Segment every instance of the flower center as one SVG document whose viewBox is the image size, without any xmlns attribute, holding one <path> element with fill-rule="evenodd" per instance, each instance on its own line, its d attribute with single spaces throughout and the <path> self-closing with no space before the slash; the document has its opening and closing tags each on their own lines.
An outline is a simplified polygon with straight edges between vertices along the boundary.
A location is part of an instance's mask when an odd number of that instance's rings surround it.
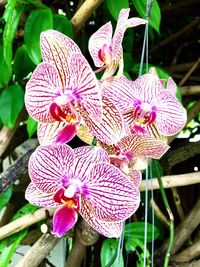
<svg viewBox="0 0 200 267">
<path fill-rule="evenodd" d="M 105 65 L 110 65 L 112 61 L 111 48 L 111 47 L 106 44 L 105 43 L 101 49 L 100 49 L 98 53 L 98 57 L 99 57 L 101 61 L 103 61 Z"/>
<path fill-rule="evenodd" d="M 137 126 L 145 126 L 154 123 L 154 122 L 156 118 L 156 108 L 154 105 L 153 107 L 148 103 L 141 103 L 137 105 L 134 111 L 133 118 L 134 116 L 134 120 Z"/>
</svg>

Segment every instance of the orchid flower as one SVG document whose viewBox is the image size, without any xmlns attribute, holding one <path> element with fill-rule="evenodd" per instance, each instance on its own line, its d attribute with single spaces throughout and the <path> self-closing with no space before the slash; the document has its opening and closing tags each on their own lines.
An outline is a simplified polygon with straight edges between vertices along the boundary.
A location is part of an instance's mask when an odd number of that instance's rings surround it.
<svg viewBox="0 0 200 267">
<path fill-rule="evenodd" d="M 139 191 L 135 185 L 117 168 L 109 163 L 109 155 L 101 148 L 91 148 L 87 146 L 74 149 L 65 144 L 56 144 L 58 145 L 41 146 L 32 154 L 29 163 L 29 173 L 31 181 L 26 191 L 25 197 L 31 204 L 44 207 L 49 206 L 57 207 L 53 217 L 53 229 L 52 233 L 60 237 L 74 226 L 77 221 L 79 213 L 85 220 L 89 224 L 97 231 L 102 234 L 109 237 L 119 237 L 122 230 L 122 221 L 131 216 L 137 210 L 140 200 L 140 196 Z"/>
<path fill-rule="evenodd" d="M 176 135 L 184 126 L 186 122 L 186 111 L 175 96 L 175 84 L 171 78 L 169 81 L 166 90 L 157 75 L 151 69 L 150 73 L 143 75 L 134 81 L 130 81 L 124 77 L 108 79 L 104 81 L 102 85 L 103 94 L 109 98 L 120 110 L 122 113 L 124 118 L 128 123 L 132 132 L 132 133 L 159 136 L 161 135 L 166 136 Z"/>
<path fill-rule="evenodd" d="M 31 78 L 26 86 L 25 102 L 28 113 L 36 120 L 40 122 L 39 125 L 38 132 L 40 144 L 59 143 L 64 143 L 70 141 L 76 134 L 78 126 L 82 118 L 79 113 L 79 110 L 87 117 L 98 122 L 101 122 L 101 95 L 97 79 L 96 78 L 86 59 L 85 59 L 77 45 L 68 37 L 54 30 L 48 30 L 41 34 L 40 42 L 42 54 L 43 62 L 38 65 L 33 73 Z"/>
<path fill-rule="evenodd" d="M 123 61 L 122 59 L 123 55 L 122 46 L 122 42 L 126 29 L 132 27 L 147 23 L 147 21 L 143 19 L 139 18 L 132 18 L 128 19 L 130 9 L 122 9 L 119 14 L 119 15 L 115 31 L 113 37 L 112 36 L 113 29 L 112 28 L 111 22 L 109 22 L 104 25 L 91 36 L 89 40 L 89 46 L 88 44 L 89 51 L 96 67 L 100 68 L 99 71 L 107 68 L 103 78 L 111 77 L 115 72 L 120 62 L 121 66 L 120 67 L 120 72 L 123 67 Z"/>
<path fill-rule="evenodd" d="M 136 135 L 130 135 L 121 139 L 116 145 L 110 146 L 103 144 L 101 144 L 104 149 L 108 152 L 110 158 L 110 162 L 119 168 L 133 181 L 136 186 L 139 186 L 141 179 L 141 173 L 138 169 L 138 161 L 146 162 L 146 157 L 157 159 L 161 158 L 165 154 L 169 147 L 166 143 L 162 141 L 148 136 Z"/>
</svg>

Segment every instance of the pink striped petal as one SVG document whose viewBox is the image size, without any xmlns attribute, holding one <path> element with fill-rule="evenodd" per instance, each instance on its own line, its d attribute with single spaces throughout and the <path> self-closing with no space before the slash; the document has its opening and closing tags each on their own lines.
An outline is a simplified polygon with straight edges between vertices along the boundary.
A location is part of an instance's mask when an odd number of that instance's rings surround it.
<svg viewBox="0 0 200 267">
<path fill-rule="evenodd" d="M 131 136 L 124 137 L 118 144 L 118 145 L 122 151 L 130 153 L 130 155 L 133 159 L 139 157 L 148 157 L 158 159 L 164 155 L 169 148 L 169 147 L 166 143 L 160 140 L 151 137 L 139 135 L 129 135 Z"/>
<path fill-rule="evenodd" d="M 112 27 L 111 22 L 109 22 L 104 25 L 91 36 L 89 40 L 88 47 L 90 54 L 94 62 L 94 65 L 97 67 L 102 67 L 104 64 L 104 62 L 100 59 L 99 54 L 100 49 L 105 45 L 107 45 L 109 48 L 111 44 L 112 32 Z"/>
<path fill-rule="evenodd" d="M 29 162 L 29 174 L 32 181 L 40 191 L 47 193 L 55 193 L 63 184 L 63 179 L 69 179 L 72 173 L 72 169 L 74 161 L 74 154 L 73 149 L 66 145 L 53 145 L 49 146 L 41 146 L 37 148 L 35 152 L 31 156 Z"/>
<path fill-rule="evenodd" d="M 131 9 L 122 9 L 119 14 L 117 23 L 115 31 L 113 36 L 112 43 L 112 57 L 113 59 L 117 57 L 119 53 L 121 46 L 124 35 L 126 29 L 126 25 L 130 10 Z"/>
<path fill-rule="evenodd" d="M 169 78 L 167 82 L 167 90 L 169 90 L 172 94 L 176 96 L 176 92 L 177 86 L 173 79 L 170 77 Z"/>
<path fill-rule="evenodd" d="M 98 82 L 95 75 L 86 59 L 80 54 L 75 53 L 71 55 L 70 66 L 70 75 L 72 82 L 73 80 L 73 85 L 71 84 L 72 88 L 76 88 L 76 92 L 75 93 L 80 99 L 79 103 L 80 107 L 84 109 L 89 115 L 92 119 L 98 122 L 101 120 L 102 111 L 101 108 L 101 94 Z"/>
<path fill-rule="evenodd" d="M 156 104 L 157 102 L 156 98 L 160 91 L 164 89 L 164 88 L 157 75 L 158 74 L 150 74 L 148 73 L 141 76 L 131 83 L 135 83 L 135 85 L 133 85 L 135 89 L 134 94 L 135 92 L 135 97 L 139 100 L 143 101 L 143 102 Z"/>
<path fill-rule="evenodd" d="M 103 113 L 102 120 L 100 124 L 98 124 L 94 121 L 92 121 L 89 117 L 85 117 L 84 120 L 85 120 L 85 124 L 89 127 L 90 131 L 90 133 L 103 143 L 110 144 L 114 144 L 118 142 L 126 133 L 126 131 L 123 119 L 121 114 L 117 108 L 108 98 L 103 96 L 102 101 Z"/>
<path fill-rule="evenodd" d="M 75 224 L 76 223 L 78 219 L 78 215 L 74 208 L 70 208 L 64 205 L 63 206 L 57 209 L 54 214 L 53 219 L 53 230 L 51 233 L 60 237 L 70 230 Z"/>
<path fill-rule="evenodd" d="M 82 146 L 84 147 L 79 147 L 74 149 L 75 157 L 74 174 L 75 176 L 79 176 L 81 180 L 84 180 L 85 179 L 87 175 L 89 175 L 91 169 L 94 165 L 95 164 L 101 162 L 109 162 L 109 157 L 107 153 L 104 149 L 96 147 Z"/>
<path fill-rule="evenodd" d="M 157 96 L 157 115 L 156 124 L 158 131 L 164 135 L 168 136 L 177 134 L 184 126 L 186 122 L 187 118 L 186 111 L 174 95 L 172 95 L 170 91 L 164 90 Z"/>
<path fill-rule="evenodd" d="M 70 74 L 69 59 L 71 55 L 71 53 L 76 52 L 81 53 L 80 49 L 79 48 L 73 40 L 63 34 L 58 32 L 54 30 L 48 30 L 46 31 L 41 33 L 40 42 L 40 43 L 42 54 L 43 61 L 48 62 L 54 65 L 56 68 L 59 74 L 59 76 L 62 82 L 62 86 L 61 89 L 65 90 L 67 83 L 67 82 L 70 78 Z"/>
<path fill-rule="evenodd" d="M 94 166 L 90 172 L 90 176 L 87 182 L 87 187 L 88 195 L 84 196 L 85 200 L 88 204 L 92 206 L 93 210 L 92 211 L 94 216 L 101 220 L 110 221 L 119 221 L 124 220 L 132 215 L 137 209 L 139 205 L 140 201 L 140 195 L 139 191 L 119 169 L 109 164 L 105 163 L 99 163 Z"/>
<path fill-rule="evenodd" d="M 137 100 L 135 97 L 135 93 L 139 90 L 135 87 L 141 86 L 136 83 L 134 83 L 126 78 L 127 77 L 122 77 L 118 78 L 114 77 L 109 79 L 104 80 L 101 86 L 103 94 L 103 95 L 107 97 L 122 111 L 126 110 L 133 107 Z"/>
<path fill-rule="evenodd" d="M 59 206 L 60 204 L 55 202 L 54 199 L 54 193 L 46 193 L 41 191 L 36 187 L 34 183 L 31 182 L 28 186 L 25 193 L 25 199 L 26 199 L 33 205 L 44 207 L 53 206 Z"/>
<path fill-rule="evenodd" d="M 126 27 L 129 28 L 134 27 L 148 23 L 147 22 L 147 20 L 135 17 L 133 18 L 131 18 L 127 20 Z"/>
<path fill-rule="evenodd" d="M 93 214 L 93 209 L 89 203 L 83 199 L 82 200 L 80 214 L 88 224 L 92 226 L 96 231 L 103 235 L 107 237 L 113 237 L 117 238 L 121 235 L 123 227 L 123 222 L 118 222 L 112 221 L 114 222 L 103 221 L 96 218 Z"/>
<path fill-rule="evenodd" d="M 38 138 L 40 145 L 47 145 L 59 143 L 64 143 L 69 141 L 75 136 L 76 132 L 76 128 L 74 124 L 70 125 L 66 122 L 64 121 L 58 122 L 60 121 L 57 121 L 53 123 L 39 123 L 37 132 Z"/>
<path fill-rule="evenodd" d="M 130 178 L 131 182 L 133 182 L 134 185 L 138 188 L 140 186 L 142 179 L 142 175 L 140 171 L 135 169 L 132 169 L 132 167 L 129 171 L 128 177 Z"/>
<path fill-rule="evenodd" d="M 60 79 L 57 71 L 54 66 L 48 63 L 40 63 L 37 67 L 33 73 L 31 78 L 26 85 L 25 104 L 28 112 L 35 120 L 43 122 L 51 122 L 55 121 L 50 114 L 49 109 L 50 105 L 58 95 L 58 91 L 61 85 Z"/>
</svg>

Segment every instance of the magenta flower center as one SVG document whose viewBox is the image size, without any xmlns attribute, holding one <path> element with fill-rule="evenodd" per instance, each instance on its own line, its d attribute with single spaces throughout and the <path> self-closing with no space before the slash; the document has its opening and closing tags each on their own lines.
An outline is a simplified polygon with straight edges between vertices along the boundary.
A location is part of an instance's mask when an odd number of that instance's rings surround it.
<svg viewBox="0 0 200 267">
<path fill-rule="evenodd" d="M 80 99 L 79 95 L 75 92 L 77 90 L 74 90 L 74 92 L 69 91 L 71 90 L 66 90 L 65 94 L 61 95 L 60 96 L 60 92 L 58 93 L 59 95 L 55 98 L 53 103 L 50 106 L 50 113 L 53 118 L 57 121 L 65 121 L 72 124 L 77 122 L 78 120 L 78 116 L 76 111 L 75 106 L 79 104 L 80 100 Z"/>
<path fill-rule="evenodd" d="M 106 44 L 105 43 L 101 49 L 100 49 L 98 53 L 98 57 L 99 57 L 101 61 L 103 61 L 105 65 L 110 65 L 112 61 L 111 48 L 111 47 Z"/>
<path fill-rule="evenodd" d="M 136 107 L 133 114 L 135 123 L 140 126 L 143 126 L 148 125 L 154 123 L 154 122 L 156 118 L 156 107 L 154 106 L 152 106 L 148 103 L 139 103 Z"/>
</svg>

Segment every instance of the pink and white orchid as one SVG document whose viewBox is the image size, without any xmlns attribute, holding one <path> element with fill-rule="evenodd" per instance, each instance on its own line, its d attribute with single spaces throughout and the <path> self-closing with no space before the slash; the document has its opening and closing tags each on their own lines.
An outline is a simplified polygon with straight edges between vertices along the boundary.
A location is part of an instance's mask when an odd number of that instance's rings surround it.
<svg viewBox="0 0 200 267">
<path fill-rule="evenodd" d="M 130 135 L 121 139 L 116 145 L 110 146 L 103 144 L 101 144 L 104 149 L 108 152 L 111 163 L 122 170 L 134 183 L 137 186 L 139 186 L 141 179 L 140 167 L 139 166 L 138 161 L 146 162 L 146 158 L 160 159 L 166 152 L 170 147 L 164 142 L 160 140 L 151 137 L 139 135 Z M 145 167 L 147 167 L 147 163 Z"/>
<path fill-rule="evenodd" d="M 31 78 L 26 86 L 25 102 L 28 113 L 36 120 L 40 122 L 39 127 L 39 140 L 41 144 L 57 143 L 64 143 L 70 141 L 75 135 L 81 119 L 79 111 L 80 110 L 85 114 L 85 118 L 90 118 L 98 122 L 101 122 L 101 95 L 98 82 L 89 64 L 82 54 L 77 45 L 68 37 L 54 30 L 48 30 L 41 34 L 41 40 L 40 40 L 43 62 L 39 64 L 33 73 Z"/>
<path fill-rule="evenodd" d="M 143 75 L 134 81 L 130 81 L 124 77 L 116 78 L 112 78 L 104 81 L 102 85 L 103 94 L 112 100 L 114 104 L 118 107 L 122 113 L 124 118 L 128 123 L 131 129 L 132 133 L 159 136 L 161 135 L 168 136 L 174 135 L 180 131 L 184 126 L 186 122 L 186 111 L 176 97 L 174 83 L 172 79 L 169 80 L 167 89 L 164 88 L 162 83 L 156 73 L 151 72 Z"/>
<path fill-rule="evenodd" d="M 34 205 L 41 206 L 53 206 L 58 207 L 55 212 L 53 218 L 53 229 L 52 233 L 60 237 L 74 226 L 78 218 L 78 213 L 96 230 L 102 234 L 109 237 L 119 237 L 122 230 L 122 221 L 129 217 L 137 210 L 140 200 L 140 196 L 139 191 L 135 185 L 117 168 L 109 163 L 109 155 L 101 148 L 80 147 L 73 149 L 64 144 L 58 145 L 40 146 L 32 155 L 29 162 L 29 173 L 31 182 L 26 191 L 26 199 Z"/>
<path fill-rule="evenodd" d="M 112 26 L 110 21 L 104 25 L 91 36 L 89 40 L 89 46 L 88 44 L 89 51 L 94 62 L 94 65 L 102 70 L 106 68 L 105 74 L 104 74 L 103 78 L 111 77 L 115 72 L 120 62 L 120 71 L 123 70 L 123 59 L 122 42 L 125 32 L 127 28 L 134 27 L 142 24 L 146 24 L 147 22 L 146 20 L 139 18 L 132 18 L 128 19 L 130 9 L 122 9 L 119 14 L 119 15 L 115 31 L 113 36 L 113 31 Z"/>
</svg>

